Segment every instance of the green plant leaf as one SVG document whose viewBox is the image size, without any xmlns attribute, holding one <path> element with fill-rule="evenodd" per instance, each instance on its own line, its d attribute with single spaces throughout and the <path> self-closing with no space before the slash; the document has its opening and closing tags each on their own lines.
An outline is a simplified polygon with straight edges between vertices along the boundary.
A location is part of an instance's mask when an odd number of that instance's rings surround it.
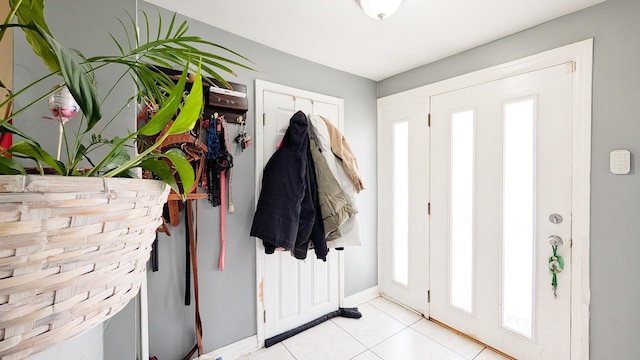
<svg viewBox="0 0 640 360">
<path fill-rule="evenodd" d="M 179 193 L 179 189 L 176 182 L 175 178 L 169 166 L 165 161 L 152 158 L 148 158 L 140 163 L 141 167 L 153 173 L 163 181 L 169 185 L 176 193 Z"/>
<path fill-rule="evenodd" d="M 180 157 L 185 160 L 187 160 L 187 155 L 181 149 L 177 148 L 170 148 L 164 153 L 167 154 L 168 154 Z"/>
<path fill-rule="evenodd" d="M 9 2 L 12 9 L 16 9 L 16 15 L 19 24 L 31 26 L 37 25 L 40 31 L 30 30 L 23 28 L 27 40 L 32 47 L 33 51 L 41 58 L 46 66 L 54 73 L 60 71 L 60 64 L 56 55 L 51 52 L 49 43 L 38 32 L 52 35 L 44 18 L 44 0 L 10 0 Z"/>
<path fill-rule="evenodd" d="M 168 131 L 169 134 L 178 134 L 193 129 L 193 128 L 202 114 L 203 104 L 203 94 L 202 77 L 200 72 L 200 68 L 199 66 L 191 90 L 188 95 L 183 107 Z"/>
<path fill-rule="evenodd" d="M 177 13 L 174 12 L 172 16 L 171 21 L 169 25 L 169 27 L 165 36 L 165 38 L 170 38 L 171 36 L 172 30 L 175 23 Z"/>
<path fill-rule="evenodd" d="M 9 153 L 14 154 L 21 154 L 37 162 L 43 162 L 50 166 L 57 172 L 61 175 L 66 175 L 65 167 L 63 163 L 55 159 L 48 153 L 38 145 L 25 142 L 26 141 L 19 141 L 11 146 L 8 150 Z"/>
<path fill-rule="evenodd" d="M 160 155 L 161 157 L 165 157 L 172 163 L 173 167 L 177 170 L 177 174 L 182 184 L 183 192 L 184 192 L 183 196 L 189 193 L 194 184 L 195 180 L 195 176 L 194 171 L 192 166 L 186 158 L 185 154 L 179 149 L 173 148 Z"/>
<path fill-rule="evenodd" d="M 115 44 L 118 48 L 120 52 L 121 55 L 125 55 L 125 54 L 124 50 L 122 46 L 119 42 L 115 37 L 114 35 L 110 33 L 110 36 Z"/>
<path fill-rule="evenodd" d="M 35 140 L 25 133 L 16 127 L 11 124 L 7 122 L 1 125 L 0 126 L 0 133 L 8 133 L 16 135 L 28 140 L 34 144 L 38 144 Z"/>
<path fill-rule="evenodd" d="M 8 158 L 0 154 L 0 174 L 5 175 L 16 175 L 20 174 L 22 175 L 26 175 L 26 172 L 22 165 L 17 162 L 12 158 Z"/>
<path fill-rule="evenodd" d="M 183 21 L 179 27 L 175 32 L 173 36 L 175 38 L 179 38 L 184 35 L 187 31 L 188 29 L 188 25 L 187 21 Z"/>
<path fill-rule="evenodd" d="M 151 119 L 148 123 L 139 130 L 141 135 L 150 136 L 158 134 L 167 124 L 173 117 L 179 108 L 180 104 L 182 100 L 188 72 L 188 64 L 175 87 L 172 90 L 170 95 L 160 109 Z M 202 95 L 201 100 L 202 102 Z"/>
<path fill-rule="evenodd" d="M 121 145 L 114 148 L 113 155 L 107 163 L 102 167 L 101 171 L 107 172 L 120 166 L 130 160 L 131 158 L 128 152 L 125 147 Z M 121 141 L 118 138 L 117 141 Z"/>
<path fill-rule="evenodd" d="M 102 117 L 101 113 L 99 100 L 97 96 L 93 82 L 87 72 L 73 57 L 70 51 L 63 47 L 44 30 L 38 26 L 39 33 L 48 43 L 59 62 L 62 73 L 65 83 L 73 97 L 78 104 L 87 119 L 87 127 L 85 131 L 90 131 Z"/>
</svg>

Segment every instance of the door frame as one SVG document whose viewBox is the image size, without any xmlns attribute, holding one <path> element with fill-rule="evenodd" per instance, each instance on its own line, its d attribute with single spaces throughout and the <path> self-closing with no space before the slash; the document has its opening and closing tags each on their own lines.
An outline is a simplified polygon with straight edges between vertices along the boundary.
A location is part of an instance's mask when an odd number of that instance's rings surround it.
<svg viewBox="0 0 640 360">
<path fill-rule="evenodd" d="M 264 124 L 264 92 L 268 91 L 310 100 L 333 104 L 337 105 L 339 109 L 339 114 L 336 125 L 339 130 L 343 132 L 344 124 L 344 99 L 287 86 L 258 79 L 255 79 L 255 111 L 254 118 L 256 119 L 255 134 L 254 138 L 255 142 L 255 200 L 254 207 L 256 206 L 260 193 L 262 179 L 260 175 L 264 168 L 265 164 L 263 157 L 264 130 L 262 124 Z M 264 348 L 265 334 L 265 328 L 264 315 L 266 310 L 264 306 L 264 268 L 266 255 L 263 250 L 262 240 L 255 238 L 256 254 L 256 316 L 257 348 Z M 338 270 L 338 303 L 340 307 L 344 307 L 344 257 L 343 252 L 337 250 Z"/>
<path fill-rule="evenodd" d="M 572 253 L 571 310 L 571 329 L 570 342 L 571 360 L 589 359 L 590 265 L 590 199 L 592 90 L 593 38 L 585 40 L 530 56 L 406 91 L 378 99 L 378 143 L 382 143 L 384 125 L 380 110 L 386 106 L 411 99 L 421 99 L 426 102 L 426 113 L 422 115 L 426 122 L 430 111 L 430 97 L 439 94 L 514 76 L 556 65 L 570 63 L 568 71 L 574 71 L 573 95 L 572 142 L 572 230 L 571 249 Z M 382 224 L 384 218 L 391 215 L 391 204 L 380 202 L 377 223 Z M 378 199 L 384 199 L 383 194 L 391 190 L 380 186 L 378 190 Z M 389 255 L 378 252 L 378 260 L 380 264 L 386 263 L 382 257 Z M 428 317 L 429 307 L 425 293 L 424 312 Z M 429 223 L 423 240 L 429 244 Z M 390 149 L 378 149 L 379 161 L 380 154 Z M 385 233 L 385 229 L 378 228 L 378 234 Z M 379 238 L 378 241 L 381 245 L 385 239 Z M 429 245 L 425 257 L 429 258 Z M 378 170 L 385 165 L 378 163 Z M 379 177 L 389 175 L 380 172 Z M 430 132 L 424 136 L 430 137 Z"/>
</svg>

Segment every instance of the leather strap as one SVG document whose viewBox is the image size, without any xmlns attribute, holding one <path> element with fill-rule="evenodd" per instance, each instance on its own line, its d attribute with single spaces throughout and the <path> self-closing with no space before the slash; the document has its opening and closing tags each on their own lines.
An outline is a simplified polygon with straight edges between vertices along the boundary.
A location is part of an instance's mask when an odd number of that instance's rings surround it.
<svg viewBox="0 0 640 360">
<path fill-rule="evenodd" d="M 199 305 L 198 267 L 197 256 L 197 236 L 195 231 L 194 216 L 192 204 L 193 200 L 187 200 L 186 203 L 187 208 L 186 210 L 188 217 L 188 221 L 187 225 L 189 234 L 189 244 L 191 256 L 191 261 L 193 273 L 195 308 L 195 325 L 197 345 L 198 352 L 198 356 L 202 355 L 203 351 L 202 340 L 202 324 Z"/>
<path fill-rule="evenodd" d="M 185 356 L 182 360 L 191 360 L 193 355 L 194 355 L 197 350 L 197 344 L 195 344 L 192 348 Z"/>
<path fill-rule="evenodd" d="M 197 147 L 192 144 L 185 143 L 181 145 L 181 148 L 187 156 L 187 160 L 191 163 L 195 163 L 195 167 L 194 171 L 195 175 L 195 179 L 194 183 L 190 192 L 196 192 L 198 184 L 199 184 L 205 168 L 206 150 L 204 150 L 200 147 Z"/>
<path fill-rule="evenodd" d="M 171 226 L 175 227 L 178 226 L 180 221 L 179 216 L 179 200 L 168 200 L 169 215 L 169 219 Z"/>
<path fill-rule="evenodd" d="M 204 171 L 206 155 L 209 148 L 190 132 L 183 133 L 169 135 L 163 142 L 160 147 L 161 152 L 165 152 L 171 148 L 180 148 L 185 154 L 188 161 L 194 168 L 195 181 L 191 189 L 181 189 L 185 194 L 197 192 L 197 188 L 201 180 Z M 179 226 L 180 220 L 179 213 L 181 209 L 180 205 L 182 204 L 182 200 L 170 200 L 168 201 L 169 211 L 169 221 L 172 227 Z M 172 122 L 169 122 L 158 136 L 162 136 L 170 127 Z M 176 193 L 172 189 L 172 194 Z"/>
<path fill-rule="evenodd" d="M 183 360 L 190 360 L 197 350 L 199 356 L 203 354 L 202 335 L 202 324 L 199 303 L 198 269 L 197 254 L 197 240 L 198 234 L 197 230 L 198 212 L 198 204 L 197 199 L 188 199 L 185 204 L 186 208 L 185 211 L 187 250 L 186 248 L 187 258 L 187 273 L 186 290 L 185 297 L 190 289 L 189 262 L 192 268 L 195 306 L 195 321 L 196 343 L 183 358 Z M 196 211 L 194 216 L 192 203 L 196 202 Z M 190 292 L 189 294 L 189 304 L 190 302 Z"/>
</svg>

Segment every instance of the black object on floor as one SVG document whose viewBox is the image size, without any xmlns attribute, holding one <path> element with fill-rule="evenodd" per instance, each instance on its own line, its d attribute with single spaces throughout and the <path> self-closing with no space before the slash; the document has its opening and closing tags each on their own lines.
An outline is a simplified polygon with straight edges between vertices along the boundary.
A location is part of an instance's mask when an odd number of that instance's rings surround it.
<svg viewBox="0 0 640 360">
<path fill-rule="evenodd" d="M 337 310 L 329 313 L 307 323 L 278 335 L 272 337 L 265 340 L 265 347 L 269 347 L 287 339 L 302 332 L 322 323 L 330 319 L 338 316 L 342 317 L 358 319 L 362 317 L 362 314 L 359 312 L 357 307 L 352 308 L 340 308 Z"/>
</svg>

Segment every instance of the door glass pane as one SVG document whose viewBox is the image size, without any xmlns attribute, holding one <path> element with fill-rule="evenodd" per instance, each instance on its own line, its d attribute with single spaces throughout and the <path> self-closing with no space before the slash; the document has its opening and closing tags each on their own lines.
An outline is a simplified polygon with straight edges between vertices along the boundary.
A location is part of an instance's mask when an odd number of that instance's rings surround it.
<svg viewBox="0 0 640 360">
<path fill-rule="evenodd" d="M 474 200 L 473 195 L 474 175 L 474 111 L 465 111 L 451 114 L 451 182 L 450 186 L 451 192 L 450 207 L 451 211 L 450 236 L 450 300 L 452 305 L 468 313 L 472 313 L 473 285 L 473 216 Z"/>
<path fill-rule="evenodd" d="M 409 185 L 409 149 L 408 145 L 409 141 L 408 134 L 409 136 L 408 122 L 396 122 L 393 126 L 393 242 L 393 277 L 394 281 L 406 286 L 408 285 L 408 246 L 409 240 L 408 225 L 409 213 L 408 215 Z"/>
<path fill-rule="evenodd" d="M 504 104 L 504 115 L 503 212 L 503 303 L 502 326 L 530 338 L 533 332 L 533 250 L 534 226 L 534 99 Z"/>
</svg>

